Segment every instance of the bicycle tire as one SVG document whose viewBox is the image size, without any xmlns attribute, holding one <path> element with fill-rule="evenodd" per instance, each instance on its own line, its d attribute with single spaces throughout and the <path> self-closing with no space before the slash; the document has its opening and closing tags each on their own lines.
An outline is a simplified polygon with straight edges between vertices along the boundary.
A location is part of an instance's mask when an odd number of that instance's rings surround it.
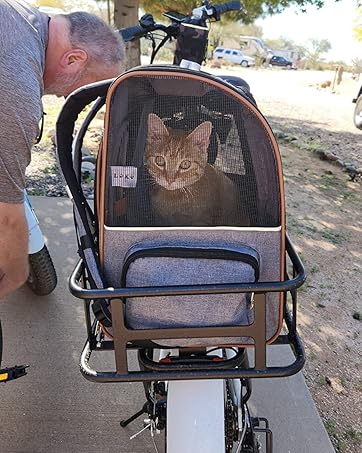
<svg viewBox="0 0 362 453">
<path fill-rule="evenodd" d="M 55 288 L 57 284 L 57 276 L 54 265 L 46 245 L 38 252 L 29 255 L 29 260 L 30 270 L 28 279 L 27 283 L 30 288 L 36 295 L 43 296 L 50 294 Z"/>
</svg>

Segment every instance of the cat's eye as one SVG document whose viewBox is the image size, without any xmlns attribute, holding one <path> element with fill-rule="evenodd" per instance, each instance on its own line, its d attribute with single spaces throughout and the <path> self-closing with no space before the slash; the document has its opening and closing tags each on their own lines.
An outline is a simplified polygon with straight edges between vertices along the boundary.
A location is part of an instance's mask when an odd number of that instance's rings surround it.
<svg viewBox="0 0 362 453">
<path fill-rule="evenodd" d="M 161 156 L 156 156 L 155 159 L 155 163 L 160 167 L 164 167 L 165 165 L 165 159 Z"/>
<path fill-rule="evenodd" d="M 191 166 L 191 161 L 189 160 L 183 160 L 180 165 L 180 167 L 181 169 L 186 170 L 190 168 Z"/>
</svg>

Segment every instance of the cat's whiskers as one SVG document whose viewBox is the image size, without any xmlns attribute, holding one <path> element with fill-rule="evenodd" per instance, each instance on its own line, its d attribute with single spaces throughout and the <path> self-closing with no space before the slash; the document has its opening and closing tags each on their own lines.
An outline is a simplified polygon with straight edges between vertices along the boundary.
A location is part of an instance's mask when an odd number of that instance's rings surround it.
<svg viewBox="0 0 362 453">
<path fill-rule="evenodd" d="M 183 189 L 184 192 L 186 196 L 187 200 L 193 200 L 191 199 L 195 198 L 195 188 L 191 186 L 185 186 Z"/>
<path fill-rule="evenodd" d="M 154 186 L 159 185 L 155 179 L 155 177 L 154 177 L 148 173 L 144 179 L 145 183 L 149 185 L 150 186 Z"/>
</svg>

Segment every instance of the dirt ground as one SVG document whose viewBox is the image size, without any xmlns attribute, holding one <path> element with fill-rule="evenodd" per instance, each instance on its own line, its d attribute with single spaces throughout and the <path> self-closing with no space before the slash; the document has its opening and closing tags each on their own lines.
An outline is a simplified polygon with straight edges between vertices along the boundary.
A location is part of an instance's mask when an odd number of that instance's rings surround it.
<svg viewBox="0 0 362 453">
<path fill-rule="evenodd" d="M 306 267 L 308 278 L 299 295 L 299 324 L 301 336 L 305 344 L 307 360 L 304 372 L 307 383 L 333 443 L 337 451 L 355 453 L 362 451 L 362 422 L 361 411 L 362 389 L 362 349 L 361 320 L 354 319 L 362 314 L 361 294 L 362 252 L 361 185 L 350 181 L 342 170 L 324 162 L 311 154 L 292 147 L 281 146 L 281 151 L 284 167 L 287 208 L 287 226 L 291 239 L 296 246 Z"/>
<path fill-rule="evenodd" d="M 323 149 L 335 155 L 343 163 L 362 167 L 362 132 L 354 128 L 352 98 L 356 96 L 359 84 L 346 73 L 342 84 L 333 92 L 329 89 L 319 89 L 318 84 L 327 80 L 333 80 L 334 73 L 278 70 L 253 70 L 242 68 L 224 68 L 211 70 L 219 74 L 228 72 L 244 78 L 249 84 L 260 108 L 273 128 L 294 137 L 290 144 L 285 140 L 279 141 L 284 169 L 287 209 L 288 232 L 306 267 L 308 278 L 299 295 L 299 329 L 306 348 L 307 360 L 304 373 L 309 388 L 336 450 L 345 453 L 362 453 L 362 339 L 361 330 L 362 304 L 361 300 L 362 284 L 362 216 L 361 177 L 353 181 L 342 167 L 330 162 L 320 160 L 316 151 Z M 33 161 L 28 171 L 28 184 L 33 194 L 64 195 L 64 185 L 59 176 L 50 139 L 46 138 L 44 143 L 33 152 Z M 57 110 L 59 104 L 49 97 L 45 103 L 45 111 L 52 112 Z M 50 114 L 45 129 L 52 127 Z M 97 133 L 93 131 L 92 141 L 97 141 Z"/>
<path fill-rule="evenodd" d="M 355 105 L 351 100 L 356 97 L 362 82 L 362 75 L 359 82 L 352 79 L 351 74 L 345 73 L 341 85 L 336 85 L 333 91 L 329 88 L 321 89 L 318 85 L 329 80 L 333 85 L 334 73 L 329 71 L 292 71 L 276 69 L 271 70 L 265 69 L 256 70 L 248 68 L 224 68 L 211 70 L 216 74 L 230 73 L 243 78 L 249 85 L 259 107 L 261 111 L 266 117 L 272 127 L 295 135 L 301 142 L 306 143 L 315 149 L 322 148 L 340 157 L 344 162 L 355 163 L 358 167 L 362 167 L 362 133 L 355 128 L 353 122 L 353 113 Z"/>
<path fill-rule="evenodd" d="M 358 168 L 362 167 L 362 131 L 355 129 L 353 122 L 354 105 L 351 100 L 357 95 L 359 84 L 346 73 L 340 85 L 335 87 L 335 93 L 328 89 L 320 89 L 317 85 L 327 80 L 333 81 L 334 73 L 321 72 L 274 70 L 230 69 L 246 80 L 249 84 L 260 109 L 274 130 L 281 131 L 295 137 L 292 146 L 282 141 L 280 147 L 284 169 L 287 211 L 287 228 L 290 236 L 305 264 L 308 277 L 299 297 L 299 329 L 306 348 L 307 362 L 303 373 L 336 451 L 348 453 L 362 452 L 362 337 L 361 333 L 362 299 L 362 179 L 353 182 L 343 168 L 318 158 L 316 151 L 323 149 L 333 154 L 346 164 L 353 164 Z M 228 72 L 223 69 L 215 71 L 219 73 Z"/>
</svg>

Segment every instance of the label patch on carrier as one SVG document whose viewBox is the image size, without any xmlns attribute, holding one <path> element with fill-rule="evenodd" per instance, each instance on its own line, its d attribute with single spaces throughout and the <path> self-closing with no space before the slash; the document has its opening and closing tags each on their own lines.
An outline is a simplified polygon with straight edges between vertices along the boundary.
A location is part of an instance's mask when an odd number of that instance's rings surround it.
<svg viewBox="0 0 362 453">
<path fill-rule="evenodd" d="M 112 187 L 132 188 L 136 187 L 137 181 L 137 167 L 129 166 L 111 166 L 112 183 Z"/>
</svg>

